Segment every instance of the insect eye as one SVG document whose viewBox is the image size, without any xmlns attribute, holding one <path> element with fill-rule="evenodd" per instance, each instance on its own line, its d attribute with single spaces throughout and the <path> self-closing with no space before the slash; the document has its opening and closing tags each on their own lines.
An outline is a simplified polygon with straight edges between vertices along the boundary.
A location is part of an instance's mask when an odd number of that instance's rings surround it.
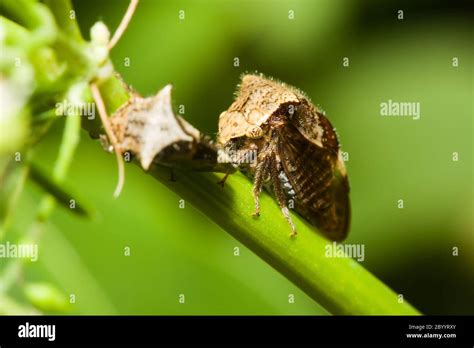
<svg viewBox="0 0 474 348">
<path fill-rule="evenodd" d="M 232 148 L 233 150 L 237 150 L 244 145 L 244 141 L 243 137 L 240 137 L 238 138 L 233 139 L 232 144 Z"/>
</svg>

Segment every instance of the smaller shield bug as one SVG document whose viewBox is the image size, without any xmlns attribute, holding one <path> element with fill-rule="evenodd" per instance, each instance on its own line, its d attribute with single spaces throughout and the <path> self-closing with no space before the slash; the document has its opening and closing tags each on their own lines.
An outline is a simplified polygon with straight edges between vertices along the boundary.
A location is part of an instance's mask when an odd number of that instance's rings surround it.
<svg viewBox="0 0 474 348">
<path fill-rule="evenodd" d="M 340 241 L 347 236 L 350 218 L 349 187 L 346 171 L 336 134 L 331 124 L 322 111 L 316 108 L 303 93 L 295 88 L 260 75 L 248 74 L 243 76 L 236 98 L 227 111 L 222 112 L 219 118 L 218 142 L 227 152 L 238 153 L 235 164 L 254 181 L 253 194 L 255 202 L 255 216 L 260 214 L 259 196 L 263 186 L 267 187 L 275 196 L 285 217 L 290 225 L 292 237 L 297 233 L 290 215 L 287 202 L 293 202 L 295 210 L 331 240 Z M 248 158 L 247 154 L 252 151 L 257 151 L 254 162 L 239 161 L 238 158 Z"/>
</svg>

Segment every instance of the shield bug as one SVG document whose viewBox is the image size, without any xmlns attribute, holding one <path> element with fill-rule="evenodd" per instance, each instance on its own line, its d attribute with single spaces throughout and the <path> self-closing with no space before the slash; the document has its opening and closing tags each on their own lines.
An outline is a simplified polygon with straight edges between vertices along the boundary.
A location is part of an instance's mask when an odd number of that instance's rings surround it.
<svg viewBox="0 0 474 348">
<path fill-rule="evenodd" d="M 256 216 L 260 214 L 259 196 L 263 186 L 267 187 L 275 196 L 285 217 L 290 225 L 292 237 L 297 233 L 287 206 L 294 209 L 329 238 L 336 241 L 341 241 L 347 236 L 350 218 L 349 187 L 346 171 L 336 134 L 331 124 L 322 111 L 315 107 L 305 95 L 295 88 L 260 75 L 249 74 L 243 76 L 236 99 L 229 108 L 220 114 L 218 141 L 227 153 L 238 154 L 233 156 L 235 164 L 254 181 L 253 192 Z M 253 162 L 241 161 L 238 158 L 248 158 L 247 154 L 253 151 L 257 153 Z"/>
</svg>

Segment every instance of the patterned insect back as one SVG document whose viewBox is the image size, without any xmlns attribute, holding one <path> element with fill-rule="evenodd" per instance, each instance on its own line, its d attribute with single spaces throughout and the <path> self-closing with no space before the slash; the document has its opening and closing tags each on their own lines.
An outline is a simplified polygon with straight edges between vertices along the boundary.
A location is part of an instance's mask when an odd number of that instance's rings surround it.
<svg viewBox="0 0 474 348">
<path fill-rule="evenodd" d="M 218 142 L 225 148 L 241 153 L 257 150 L 256 163 L 236 163 L 237 166 L 254 180 L 255 216 L 260 214 L 259 196 L 263 186 L 268 187 L 274 194 L 291 228 L 291 235 L 295 235 L 296 231 L 286 204 L 291 198 L 295 203 L 295 210 L 330 239 L 338 241 L 342 240 L 348 235 L 350 216 L 349 185 L 336 134 L 331 124 L 324 114 L 313 105 L 306 96 L 295 88 L 259 75 L 244 75 L 236 99 L 229 109 L 220 115 Z"/>
</svg>

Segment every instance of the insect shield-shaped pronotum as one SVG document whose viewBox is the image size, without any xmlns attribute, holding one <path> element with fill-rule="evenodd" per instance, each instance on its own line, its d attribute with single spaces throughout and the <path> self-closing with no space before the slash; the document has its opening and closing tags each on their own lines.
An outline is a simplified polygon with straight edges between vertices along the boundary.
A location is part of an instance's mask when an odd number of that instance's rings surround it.
<svg viewBox="0 0 474 348">
<path fill-rule="evenodd" d="M 269 189 L 275 196 L 285 217 L 290 224 L 292 237 L 297 233 L 289 213 L 287 202 L 294 203 L 294 209 L 329 238 L 336 241 L 342 240 L 347 236 L 350 218 L 349 187 L 345 166 L 341 156 L 337 137 L 328 119 L 311 103 L 307 97 L 295 88 L 259 75 L 243 75 L 237 97 L 229 109 L 220 115 L 218 141 L 234 164 L 254 180 L 253 192 L 255 203 L 255 216 L 260 214 L 259 197 L 263 186 Z"/>
</svg>

